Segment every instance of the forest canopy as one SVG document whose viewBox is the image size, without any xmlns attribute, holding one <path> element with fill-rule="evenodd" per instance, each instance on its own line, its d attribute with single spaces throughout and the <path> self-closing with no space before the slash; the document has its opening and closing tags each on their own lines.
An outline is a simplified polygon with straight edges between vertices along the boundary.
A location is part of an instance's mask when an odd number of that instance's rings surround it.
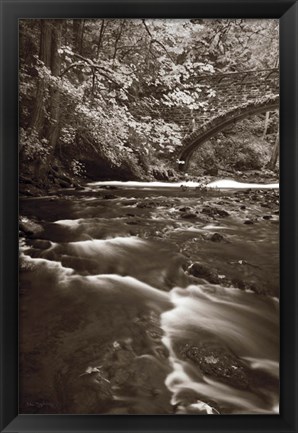
<svg viewBox="0 0 298 433">
<path fill-rule="evenodd" d="M 225 98 L 217 93 L 212 81 L 200 83 L 200 77 L 279 68 L 278 20 L 216 19 L 211 20 L 201 19 L 178 20 L 156 19 L 65 19 L 20 20 L 20 62 L 19 79 L 20 135 L 19 144 L 21 172 L 46 184 L 51 180 L 55 182 L 55 173 L 61 170 L 75 176 L 85 176 L 96 179 L 151 179 L 165 176 L 166 180 L 176 176 L 176 154 L 185 137 L 192 129 L 194 122 L 209 115 L 210 108 L 216 99 L 217 108 Z M 207 151 L 194 156 L 193 173 L 197 164 L 203 167 L 225 164 L 224 155 L 228 148 L 230 164 L 238 163 L 240 146 L 245 155 L 242 167 L 255 168 L 270 160 L 278 131 L 278 113 L 267 113 L 238 126 L 206 143 Z M 247 166 L 246 143 L 255 141 L 254 149 L 248 146 L 249 162 Z"/>
</svg>

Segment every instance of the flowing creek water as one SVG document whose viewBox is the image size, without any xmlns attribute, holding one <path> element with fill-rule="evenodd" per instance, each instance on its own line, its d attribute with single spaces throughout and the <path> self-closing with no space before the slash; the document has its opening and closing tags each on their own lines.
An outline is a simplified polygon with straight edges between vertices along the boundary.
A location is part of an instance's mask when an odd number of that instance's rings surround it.
<svg viewBox="0 0 298 433">
<path fill-rule="evenodd" d="M 279 392 L 279 266 L 278 185 L 265 186 L 248 184 L 242 189 L 230 181 L 203 188 L 198 184 L 178 185 L 101 182 L 87 185 L 83 190 L 70 189 L 48 197 L 22 198 L 20 204 L 20 413 L 168 414 L 255 414 L 278 413 Z"/>
</svg>

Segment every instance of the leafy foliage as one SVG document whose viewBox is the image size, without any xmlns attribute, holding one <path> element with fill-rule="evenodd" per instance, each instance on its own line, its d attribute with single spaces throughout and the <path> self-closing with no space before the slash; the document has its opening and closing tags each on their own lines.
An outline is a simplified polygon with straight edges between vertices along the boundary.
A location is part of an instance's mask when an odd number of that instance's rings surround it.
<svg viewBox="0 0 298 433">
<path fill-rule="evenodd" d="M 150 166 L 173 168 L 175 161 L 173 155 L 181 145 L 185 133 L 183 125 L 161 115 L 163 109 L 185 108 L 191 112 L 197 110 L 206 111 L 217 95 L 211 85 L 203 85 L 198 78 L 220 72 L 230 72 L 250 69 L 274 67 L 278 65 L 278 22 L 274 20 L 185 20 L 145 19 L 129 20 L 106 19 L 102 20 L 20 20 L 20 84 L 19 88 L 20 108 L 20 142 L 21 158 L 28 161 L 39 159 L 44 165 L 56 158 L 71 160 L 71 170 L 76 174 L 83 174 L 82 161 L 98 157 L 105 159 L 112 167 L 128 166 L 141 177 L 147 175 Z"/>
</svg>

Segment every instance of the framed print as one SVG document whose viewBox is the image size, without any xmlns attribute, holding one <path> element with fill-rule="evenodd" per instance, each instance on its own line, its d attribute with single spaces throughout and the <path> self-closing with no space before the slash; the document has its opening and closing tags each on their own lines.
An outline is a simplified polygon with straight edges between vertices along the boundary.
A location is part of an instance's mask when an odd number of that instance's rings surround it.
<svg viewBox="0 0 298 433">
<path fill-rule="evenodd" d="M 277 0 L 231 1 L 73 1 L 1 1 L 1 126 L 1 314 L 2 319 L 1 357 L 1 432 L 75 431 L 79 432 L 178 431 L 297 432 L 297 320 L 297 225 L 297 2 Z"/>
</svg>

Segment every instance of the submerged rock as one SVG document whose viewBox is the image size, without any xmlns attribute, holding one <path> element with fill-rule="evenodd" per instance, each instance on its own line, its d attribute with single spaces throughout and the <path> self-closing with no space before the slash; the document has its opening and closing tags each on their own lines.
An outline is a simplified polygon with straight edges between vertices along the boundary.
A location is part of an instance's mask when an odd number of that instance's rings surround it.
<svg viewBox="0 0 298 433">
<path fill-rule="evenodd" d="M 187 212 L 191 210 L 191 208 L 187 206 L 185 207 L 180 207 L 179 210 L 181 212 Z"/>
<path fill-rule="evenodd" d="M 244 224 L 249 225 L 251 225 L 255 223 L 251 220 L 246 220 L 245 219 Z"/>
<path fill-rule="evenodd" d="M 104 194 L 102 198 L 106 200 L 108 200 L 117 198 L 117 196 L 113 194 Z"/>
</svg>

